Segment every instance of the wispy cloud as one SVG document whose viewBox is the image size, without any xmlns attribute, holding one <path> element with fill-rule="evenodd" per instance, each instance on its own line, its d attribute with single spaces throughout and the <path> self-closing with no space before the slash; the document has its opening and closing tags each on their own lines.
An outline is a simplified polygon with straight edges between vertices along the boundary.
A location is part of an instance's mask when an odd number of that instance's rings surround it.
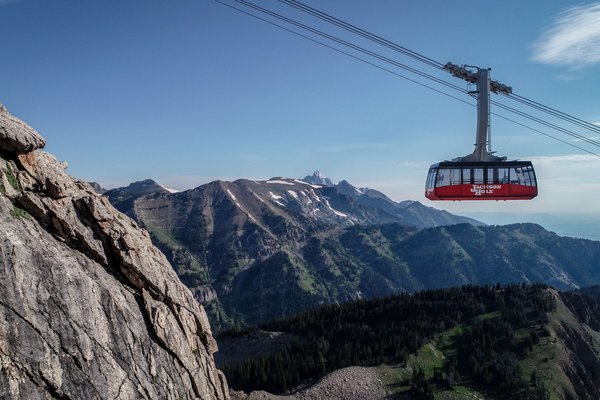
<svg viewBox="0 0 600 400">
<path fill-rule="evenodd" d="M 573 185 L 582 187 L 585 185 L 593 184 L 596 189 L 594 193 L 595 196 L 600 196 L 600 183 L 597 178 L 600 174 L 600 157 L 588 154 L 569 154 L 571 155 L 534 157 L 528 158 L 534 163 L 538 178 L 542 181 L 548 181 L 564 183 L 568 182 Z"/>
<path fill-rule="evenodd" d="M 428 169 L 428 168 L 431 164 L 431 162 L 423 161 L 392 161 L 392 165 L 401 167 L 405 168 L 416 169 Z"/>
<path fill-rule="evenodd" d="M 569 8 L 558 14 L 552 27 L 548 28 L 534 45 L 533 61 L 549 64 L 570 66 L 575 68 L 600 62 L 600 3 L 596 2 L 588 5 Z"/>
<path fill-rule="evenodd" d="M 580 76 L 578 75 L 556 74 L 558 75 L 555 75 L 555 79 L 568 82 L 576 80 L 580 78 Z"/>
</svg>

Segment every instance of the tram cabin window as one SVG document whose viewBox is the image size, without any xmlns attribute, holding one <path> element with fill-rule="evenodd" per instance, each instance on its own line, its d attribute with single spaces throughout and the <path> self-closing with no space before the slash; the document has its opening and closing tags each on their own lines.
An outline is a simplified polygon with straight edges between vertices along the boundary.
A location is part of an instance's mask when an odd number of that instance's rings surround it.
<svg viewBox="0 0 600 400">
<path fill-rule="evenodd" d="M 522 168 L 510 168 L 510 183 L 512 184 L 523 185 L 525 184 L 525 180 L 523 175 Z"/>
<path fill-rule="evenodd" d="M 508 168 L 498 168 L 498 172 L 497 177 L 498 175 L 498 182 L 496 183 L 505 184 L 509 183 L 509 173 Z"/>
<path fill-rule="evenodd" d="M 436 187 L 459 185 L 461 184 L 461 169 L 457 168 L 442 168 L 438 172 L 436 183 Z"/>
<path fill-rule="evenodd" d="M 473 183 L 476 184 L 483 184 L 484 182 L 484 169 L 482 168 L 474 168 L 473 171 Z"/>
<path fill-rule="evenodd" d="M 433 168 L 429 170 L 429 171 L 426 184 L 426 188 L 429 189 L 433 189 L 434 187 L 434 183 L 436 171 L 437 170 Z"/>
<path fill-rule="evenodd" d="M 527 186 L 535 186 L 535 180 L 534 173 L 532 167 L 531 168 L 530 166 L 522 168 L 522 170 L 524 178 L 524 184 Z"/>
<path fill-rule="evenodd" d="M 462 183 L 465 184 L 470 184 L 471 182 L 471 169 L 469 168 L 463 168 L 462 171 Z"/>
<path fill-rule="evenodd" d="M 437 176 L 436 185 L 436 187 L 450 186 L 451 176 L 451 169 L 439 169 Z"/>
<path fill-rule="evenodd" d="M 455 168 L 451 170 L 450 183 L 450 185 L 460 185 L 461 183 L 461 170 L 457 168 Z"/>
<path fill-rule="evenodd" d="M 494 175 L 495 168 L 488 168 L 487 171 L 487 184 L 492 184 L 497 183 L 497 176 L 495 179 L 495 173 Z"/>
</svg>

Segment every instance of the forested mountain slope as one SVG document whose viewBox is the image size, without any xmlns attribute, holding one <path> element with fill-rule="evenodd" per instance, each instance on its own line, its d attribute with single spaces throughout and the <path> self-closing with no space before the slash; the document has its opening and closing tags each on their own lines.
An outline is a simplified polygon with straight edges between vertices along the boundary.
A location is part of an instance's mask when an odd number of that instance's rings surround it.
<svg viewBox="0 0 600 400">
<path fill-rule="evenodd" d="M 168 257 L 180 278 L 193 292 L 196 298 L 207 307 L 213 326 L 217 329 L 242 323 L 253 323 L 292 314 L 321 304 L 472 283 L 477 284 L 523 282 L 542 282 L 560 289 L 569 289 L 600 282 L 600 243 L 561 237 L 532 224 L 487 227 L 473 224 L 461 224 L 420 229 L 392 209 L 376 208 L 359 203 L 360 189 L 345 188 L 355 192 L 357 196 L 349 196 L 334 187 L 325 187 L 293 179 L 275 178 L 268 181 L 213 182 L 188 191 L 173 194 L 151 181 L 107 192 L 109 199 L 149 231 L 154 242 Z"/>
<path fill-rule="evenodd" d="M 329 372 L 352 366 L 380 366 L 377 370 L 387 370 L 386 390 L 390 398 L 427 399 L 462 399 L 477 398 L 508 399 L 596 399 L 600 394 L 600 358 L 598 351 L 600 332 L 597 318 L 592 321 L 581 316 L 588 315 L 598 304 L 594 299 L 579 294 L 559 293 L 542 285 L 489 285 L 436 290 L 322 307 L 291 317 L 266 323 L 248 331 L 227 333 L 218 338 L 221 343 L 230 343 L 219 361 L 233 388 L 247 392 L 260 389 L 278 393 L 293 391 L 310 384 Z M 290 337 L 287 345 L 277 344 L 270 352 L 237 360 L 226 352 L 236 348 L 231 343 L 256 335 L 254 329 L 279 332 Z M 328 390 L 333 393 L 343 392 L 344 382 L 330 378 Z M 347 392 L 346 398 L 353 399 L 352 394 Z"/>
</svg>

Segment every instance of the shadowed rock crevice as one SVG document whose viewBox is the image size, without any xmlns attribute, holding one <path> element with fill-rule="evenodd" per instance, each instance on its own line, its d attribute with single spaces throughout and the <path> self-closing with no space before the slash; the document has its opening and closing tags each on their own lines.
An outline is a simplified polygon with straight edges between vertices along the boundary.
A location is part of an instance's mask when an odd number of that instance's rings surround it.
<svg viewBox="0 0 600 400">
<path fill-rule="evenodd" d="M 48 154 L 37 150 L 45 145 L 45 140 L 30 127 L 0 107 L 0 292 L 4 294 L 0 304 L 0 323 L 0 398 L 110 399 L 131 398 L 156 399 L 228 399 L 228 391 L 225 379 L 215 366 L 212 354 L 217 350 L 204 309 L 194 300 L 190 291 L 182 285 L 163 254 L 151 244 L 148 233 L 97 195 L 89 184 L 72 179 L 64 170 L 67 166 Z"/>
</svg>

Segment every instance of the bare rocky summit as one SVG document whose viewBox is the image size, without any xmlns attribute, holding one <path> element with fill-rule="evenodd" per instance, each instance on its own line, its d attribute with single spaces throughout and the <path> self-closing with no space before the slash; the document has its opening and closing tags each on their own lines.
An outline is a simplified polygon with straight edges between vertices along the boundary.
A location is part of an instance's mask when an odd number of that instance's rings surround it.
<svg viewBox="0 0 600 400">
<path fill-rule="evenodd" d="M 0 398 L 23 399 L 228 399 L 226 378 L 215 367 L 213 355 L 217 348 L 204 310 L 180 281 L 162 253 L 152 245 L 148 233 L 111 206 L 106 198 L 97 195 L 88 183 L 71 179 L 53 156 L 37 149 L 45 146 L 45 140 L 34 130 L 1 107 L 0 117 Z"/>
</svg>

